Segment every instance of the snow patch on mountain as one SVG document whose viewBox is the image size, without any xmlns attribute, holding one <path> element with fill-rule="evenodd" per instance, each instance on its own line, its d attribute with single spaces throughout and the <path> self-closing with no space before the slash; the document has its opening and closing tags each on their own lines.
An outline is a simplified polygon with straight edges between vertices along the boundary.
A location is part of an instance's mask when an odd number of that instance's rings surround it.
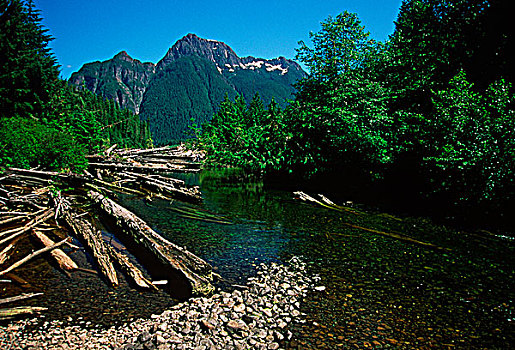
<svg viewBox="0 0 515 350">
<path fill-rule="evenodd" d="M 284 75 L 288 72 L 288 68 L 283 68 L 280 64 L 276 65 L 268 64 L 270 63 L 265 63 L 266 70 L 269 72 L 277 70 L 281 71 L 280 75 Z"/>
</svg>

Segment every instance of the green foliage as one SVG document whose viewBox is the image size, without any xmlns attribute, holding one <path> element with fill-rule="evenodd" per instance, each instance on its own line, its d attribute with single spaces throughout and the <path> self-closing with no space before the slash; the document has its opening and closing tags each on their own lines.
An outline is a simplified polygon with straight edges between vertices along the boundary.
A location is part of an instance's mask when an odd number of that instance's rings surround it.
<svg viewBox="0 0 515 350">
<path fill-rule="evenodd" d="M 241 98 L 233 102 L 226 99 L 210 125 L 205 127 L 200 141 L 212 157 L 226 163 L 277 174 L 292 173 L 308 178 L 320 175 L 350 183 L 373 183 L 391 193 L 410 195 L 432 201 L 445 210 L 469 209 L 498 210 L 513 201 L 515 193 L 515 142 L 512 134 L 515 129 L 515 99 L 511 81 L 504 79 L 512 76 L 509 70 L 487 69 L 482 77 L 477 63 L 487 59 L 506 67 L 512 59 L 502 50 L 507 41 L 492 38 L 501 57 L 485 56 L 480 44 L 491 31 L 484 25 L 499 17 L 499 3 L 495 1 L 458 0 L 448 1 L 411 0 L 403 2 L 395 30 L 390 41 L 384 44 L 371 41 L 356 15 L 347 12 L 322 22 L 322 30 L 311 35 L 312 45 L 301 42 L 297 57 L 310 68 L 311 75 L 297 84 L 298 92 L 295 101 L 271 118 L 272 110 L 247 106 Z M 252 107 L 259 111 L 250 117 Z"/>
<path fill-rule="evenodd" d="M 428 145 L 430 144 L 429 155 L 423 159 L 423 166 L 435 172 L 431 177 L 434 181 L 434 191 L 456 193 L 454 201 L 478 202 L 496 200 L 505 200 L 512 190 L 515 167 L 515 141 L 512 134 L 515 129 L 515 112 L 513 108 L 515 96 L 509 92 L 510 86 L 503 81 L 492 84 L 483 94 L 474 92 L 472 84 L 467 81 L 464 71 L 451 80 L 448 88 L 437 92 L 434 97 L 435 114 L 431 123 L 427 125 Z"/>
<path fill-rule="evenodd" d="M 53 95 L 49 107 L 43 117 L 46 124 L 56 129 L 69 133 L 75 137 L 79 143 L 85 146 L 88 152 L 94 153 L 111 144 L 116 144 L 120 147 L 145 147 L 150 137 L 146 122 L 141 122 L 138 116 L 129 111 L 119 108 L 116 104 L 86 90 L 82 90 L 71 87 L 61 80 L 57 93 Z"/>
<path fill-rule="evenodd" d="M 56 169 L 68 169 L 74 171 L 81 171 L 86 167 L 87 163 L 84 156 L 86 150 L 78 144 L 71 134 L 61 132 L 32 119 L 28 119 L 21 117 L 15 117 L 3 120 L 0 126 L 0 164 L 9 167 L 18 167 L 27 168 L 39 166 Z"/>
<path fill-rule="evenodd" d="M 226 96 L 218 111 L 209 124 L 205 125 L 200 134 L 199 144 L 207 151 L 211 160 L 224 163 L 247 168 L 259 172 L 265 172 L 280 169 L 281 164 L 285 161 L 285 144 L 287 135 L 283 133 L 285 129 L 283 125 L 283 112 L 273 99 L 266 109 L 257 93 L 248 106 L 243 97 L 239 95 L 233 102 Z"/>
<path fill-rule="evenodd" d="M 38 166 L 66 170 L 80 171 L 88 165 L 85 156 L 86 152 L 97 152 L 108 145 L 116 143 L 121 147 L 137 147 L 147 144 L 150 138 L 147 125 L 131 112 L 121 109 L 111 102 L 105 101 L 94 94 L 69 87 L 66 82 L 58 79 L 58 67 L 48 47 L 50 38 L 40 24 L 41 20 L 31 1 L 0 1 L 0 166 L 34 167 Z"/>
<path fill-rule="evenodd" d="M 449 81 L 462 69 L 466 71 L 477 91 L 486 89 L 490 84 L 503 78 L 514 79 L 513 71 L 515 64 L 512 54 L 508 52 L 514 43 L 513 28 L 508 24 L 510 20 L 506 2 L 495 0 L 404 0 L 401 6 L 394 32 L 387 44 L 388 48 L 388 59 L 384 62 L 383 77 L 395 92 L 398 97 L 392 103 L 392 108 L 410 110 L 416 113 L 430 113 L 432 108 L 432 91 L 445 89 Z"/>
<path fill-rule="evenodd" d="M 310 48 L 301 41 L 297 58 L 303 61 L 310 69 L 311 75 L 298 84 L 299 91 L 296 104 L 291 106 L 290 117 L 287 122 L 287 129 L 293 131 L 289 144 L 292 145 L 293 153 L 290 158 L 295 171 L 301 170 L 310 174 L 331 169 L 358 166 L 373 176 L 380 176 L 381 165 L 391 161 L 392 156 L 387 146 L 389 135 L 383 131 L 391 127 L 392 121 L 387 112 L 386 101 L 389 97 L 389 92 L 373 73 L 372 68 L 384 49 L 382 45 L 368 39 L 369 33 L 365 31 L 356 15 L 345 12 L 322 23 L 322 30 L 315 34 L 311 33 L 314 48 Z"/>
<path fill-rule="evenodd" d="M 307 46 L 303 41 L 299 42 L 300 48 L 297 49 L 297 59 L 301 60 L 309 69 L 311 77 L 307 79 L 314 79 L 321 82 L 326 82 L 343 74 L 348 74 L 366 68 L 367 64 L 368 51 L 373 50 L 374 42 L 368 39 L 370 34 L 366 32 L 356 14 L 345 12 L 333 19 L 331 15 L 325 22 L 321 22 L 322 30 L 316 33 L 310 32 L 310 38 L 312 41 L 312 48 Z"/>
<path fill-rule="evenodd" d="M 19 116 L 38 115 L 44 108 L 52 93 L 58 77 L 58 71 L 55 59 L 48 47 L 51 37 L 46 34 L 47 30 L 42 27 L 39 12 L 34 8 L 33 1 L 13 0 L 0 0 L 0 115 L 5 116 L 6 114 Z"/>
</svg>

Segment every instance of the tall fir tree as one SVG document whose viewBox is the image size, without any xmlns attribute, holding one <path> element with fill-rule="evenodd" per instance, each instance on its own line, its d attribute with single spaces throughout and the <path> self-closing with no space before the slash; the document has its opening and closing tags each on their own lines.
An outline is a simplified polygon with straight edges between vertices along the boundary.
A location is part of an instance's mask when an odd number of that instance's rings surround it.
<svg viewBox="0 0 515 350">
<path fill-rule="evenodd" d="M 57 63 L 47 44 L 53 39 L 42 26 L 39 11 L 35 8 L 32 0 L 0 0 L 0 116 L 4 117 L 17 116 L 38 116 L 43 111 L 53 92 L 59 75 Z"/>
</svg>

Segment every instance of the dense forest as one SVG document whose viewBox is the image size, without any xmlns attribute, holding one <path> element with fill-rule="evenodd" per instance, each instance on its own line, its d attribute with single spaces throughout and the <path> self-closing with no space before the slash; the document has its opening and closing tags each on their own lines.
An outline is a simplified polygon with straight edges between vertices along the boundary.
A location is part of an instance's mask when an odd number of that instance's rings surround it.
<svg viewBox="0 0 515 350">
<path fill-rule="evenodd" d="M 507 1 L 454 0 L 450 1 L 404 0 L 400 9 L 394 32 L 386 42 L 373 41 L 356 14 L 346 12 L 326 19 L 318 32 L 310 34 L 311 43 L 298 42 L 297 58 L 309 68 L 310 76 L 297 83 L 298 94 L 284 110 L 273 103 L 265 107 L 257 98 L 248 106 L 239 98 L 225 100 L 210 124 L 199 130 L 199 145 L 207 150 L 211 159 L 259 171 L 272 178 L 291 178 L 322 182 L 334 189 L 357 187 L 359 191 L 373 190 L 377 198 L 382 192 L 408 203 L 423 202 L 446 215 L 481 213 L 482 217 L 494 212 L 500 218 L 514 200 L 515 142 L 513 135 L 515 124 L 513 77 L 514 61 L 511 55 L 514 37 L 508 16 Z"/>
<path fill-rule="evenodd" d="M 184 132 L 191 123 L 192 118 L 196 124 L 214 113 L 213 106 L 223 99 L 225 92 L 233 90 L 211 62 L 199 56 L 181 58 L 171 63 L 167 69 L 159 72 L 149 85 L 142 101 L 140 114 L 144 120 L 148 121 L 153 138 L 156 144 L 180 142 L 185 137 Z"/>
<path fill-rule="evenodd" d="M 33 167 L 40 166 L 59 169 L 80 170 L 86 166 L 85 154 L 99 151 L 104 147 L 115 143 L 122 147 L 139 147 L 151 142 L 147 125 L 131 112 L 120 108 L 112 102 L 103 99 L 89 92 L 70 87 L 66 82 L 59 78 L 59 67 L 48 45 L 52 39 L 41 23 L 41 18 L 32 1 L 14 0 L 0 0 L 0 166 Z"/>
</svg>

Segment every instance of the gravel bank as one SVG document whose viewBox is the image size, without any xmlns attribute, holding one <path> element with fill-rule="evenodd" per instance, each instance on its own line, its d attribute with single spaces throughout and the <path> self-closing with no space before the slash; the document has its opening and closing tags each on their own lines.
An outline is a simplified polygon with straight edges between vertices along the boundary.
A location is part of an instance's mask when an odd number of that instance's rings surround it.
<svg viewBox="0 0 515 350">
<path fill-rule="evenodd" d="M 299 311 L 302 300 L 310 290 L 321 289 L 313 284 L 319 279 L 315 276 L 308 276 L 305 263 L 294 257 L 287 265 L 276 264 L 260 265 L 256 277 L 250 278 L 246 286 L 231 293 L 221 291 L 208 298 L 193 298 L 186 302 L 175 306 L 159 315 L 154 315 L 149 319 L 141 319 L 119 326 L 106 329 L 89 324 L 70 326 L 65 326 L 62 321 L 47 322 L 38 328 L 31 327 L 37 320 L 23 320 L 0 327 L 0 349 L 7 349 L 244 349 L 280 349 L 293 335 L 288 329 L 288 325 L 293 322 L 303 323 L 306 316 Z"/>
</svg>

